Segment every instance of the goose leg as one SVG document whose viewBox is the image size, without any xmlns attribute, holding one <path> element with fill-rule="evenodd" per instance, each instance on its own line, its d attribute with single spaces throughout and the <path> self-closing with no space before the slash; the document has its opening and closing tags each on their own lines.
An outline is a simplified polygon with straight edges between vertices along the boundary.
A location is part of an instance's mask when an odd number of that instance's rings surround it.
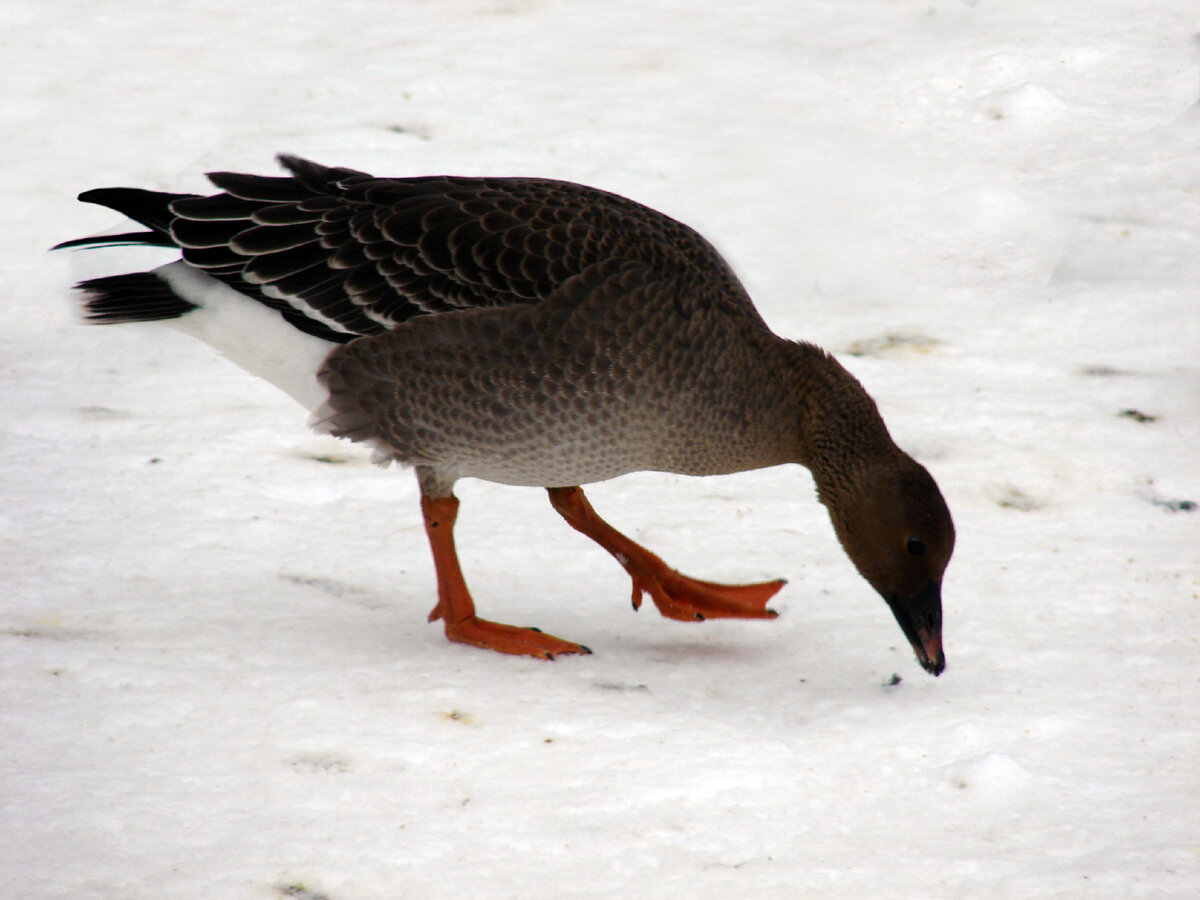
<svg viewBox="0 0 1200 900">
<path fill-rule="evenodd" d="M 649 593 L 661 614 L 669 618 L 690 621 L 723 617 L 746 618 L 775 618 L 777 613 L 766 608 L 766 603 L 786 582 L 782 579 L 761 583 L 742 585 L 726 585 L 689 578 L 666 565 L 661 559 L 612 527 L 595 512 L 579 486 L 548 488 L 551 504 L 571 526 L 594 540 L 617 559 L 633 579 L 632 603 L 635 609 L 640 608 L 643 592 Z"/>
<path fill-rule="evenodd" d="M 562 640 L 533 628 L 522 628 L 500 624 L 476 617 L 474 604 L 465 582 L 457 556 L 453 535 L 459 502 L 454 496 L 431 498 L 422 495 L 421 503 L 425 527 L 433 554 L 438 584 L 438 602 L 429 616 L 429 621 L 443 620 L 448 640 L 517 655 L 527 655 L 551 659 L 560 654 L 592 652 L 582 645 Z"/>
</svg>

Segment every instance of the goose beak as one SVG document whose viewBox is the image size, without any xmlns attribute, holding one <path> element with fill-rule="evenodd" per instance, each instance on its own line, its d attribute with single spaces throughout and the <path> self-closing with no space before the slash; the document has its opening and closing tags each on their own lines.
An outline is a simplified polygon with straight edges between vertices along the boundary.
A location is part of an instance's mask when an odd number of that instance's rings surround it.
<svg viewBox="0 0 1200 900">
<path fill-rule="evenodd" d="M 942 646 L 942 613 L 939 581 L 930 581 L 925 587 L 912 596 L 906 597 L 894 592 L 885 598 L 902 630 L 912 646 L 921 665 L 926 671 L 935 676 L 939 675 L 945 670 L 945 658 Z"/>
</svg>

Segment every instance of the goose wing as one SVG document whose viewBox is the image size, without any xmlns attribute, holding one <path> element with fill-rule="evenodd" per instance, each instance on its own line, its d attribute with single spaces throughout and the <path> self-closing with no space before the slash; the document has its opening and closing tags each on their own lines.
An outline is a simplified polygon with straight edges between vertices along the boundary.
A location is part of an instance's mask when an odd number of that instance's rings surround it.
<svg viewBox="0 0 1200 900">
<path fill-rule="evenodd" d="M 675 301 L 686 316 L 689 304 L 724 304 L 741 313 L 758 317 L 738 280 L 714 248 L 694 230 L 661 213 L 617 195 L 573 183 L 546 179 L 442 176 L 379 178 L 347 168 L 330 168 L 292 156 L 279 157 L 291 176 L 271 177 L 223 172 L 208 175 L 222 193 L 207 197 L 177 196 L 169 202 L 168 232 L 188 262 L 294 318 L 298 313 L 310 320 L 308 329 L 338 342 L 385 331 L 412 317 L 466 309 L 537 304 L 570 278 L 611 260 L 632 260 L 695 286 Z"/>
</svg>

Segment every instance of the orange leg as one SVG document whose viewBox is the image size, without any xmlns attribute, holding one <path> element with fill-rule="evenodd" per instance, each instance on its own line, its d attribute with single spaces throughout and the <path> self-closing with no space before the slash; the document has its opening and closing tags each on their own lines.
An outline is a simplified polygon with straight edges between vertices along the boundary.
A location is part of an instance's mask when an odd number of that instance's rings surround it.
<svg viewBox="0 0 1200 900">
<path fill-rule="evenodd" d="M 448 640 L 517 655 L 527 655 L 551 659 L 560 654 L 592 652 L 582 645 L 562 640 L 533 628 L 519 628 L 476 618 L 474 605 L 461 571 L 453 539 L 453 530 L 459 505 L 458 499 L 452 496 L 430 499 L 422 496 L 421 503 L 426 532 L 432 549 L 438 584 L 438 603 L 429 615 L 429 621 L 443 620 Z"/>
<path fill-rule="evenodd" d="M 766 608 L 766 602 L 787 583 L 781 579 L 768 582 L 744 585 L 726 585 L 692 579 L 667 566 L 661 559 L 612 527 L 593 510 L 580 486 L 548 488 L 551 503 L 571 526 L 594 540 L 617 559 L 633 579 L 632 603 L 635 609 L 640 608 L 643 592 L 648 592 L 662 615 L 673 619 L 693 621 L 722 617 L 749 618 L 775 618 L 777 613 Z"/>
</svg>

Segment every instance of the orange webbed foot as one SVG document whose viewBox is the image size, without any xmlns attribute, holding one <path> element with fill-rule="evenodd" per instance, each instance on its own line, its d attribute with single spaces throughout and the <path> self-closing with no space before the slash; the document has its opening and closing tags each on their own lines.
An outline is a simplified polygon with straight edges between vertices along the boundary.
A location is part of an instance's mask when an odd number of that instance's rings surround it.
<svg viewBox="0 0 1200 900">
<path fill-rule="evenodd" d="M 597 515 L 579 486 L 548 489 L 552 504 L 571 526 L 591 538 L 615 557 L 633 579 L 632 603 L 635 610 L 640 608 L 643 593 L 648 593 L 664 617 L 685 621 L 702 621 L 709 618 L 776 618 L 777 612 L 766 608 L 766 603 L 787 583 L 782 579 L 746 585 L 726 585 L 690 578 L 669 567 L 657 556 L 618 531 Z"/>
<path fill-rule="evenodd" d="M 515 627 L 471 616 L 465 619 L 445 623 L 445 634 L 449 640 L 499 652 L 517 655 L 525 655 L 552 660 L 560 655 L 573 654 L 592 654 L 587 646 L 561 639 L 532 627 Z"/>
<path fill-rule="evenodd" d="M 640 571 L 631 573 L 633 580 L 633 608 L 640 609 L 643 592 L 648 593 L 662 615 L 668 618 L 684 621 L 703 621 L 710 618 L 752 618 L 771 619 L 777 617 L 778 612 L 766 608 L 766 604 L 787 582 L 782 579 L 743 585 L 729 585 L 693 579 L 667 567 L 655 558 L 663 567 L 639 567 Z"/>
</svg>

